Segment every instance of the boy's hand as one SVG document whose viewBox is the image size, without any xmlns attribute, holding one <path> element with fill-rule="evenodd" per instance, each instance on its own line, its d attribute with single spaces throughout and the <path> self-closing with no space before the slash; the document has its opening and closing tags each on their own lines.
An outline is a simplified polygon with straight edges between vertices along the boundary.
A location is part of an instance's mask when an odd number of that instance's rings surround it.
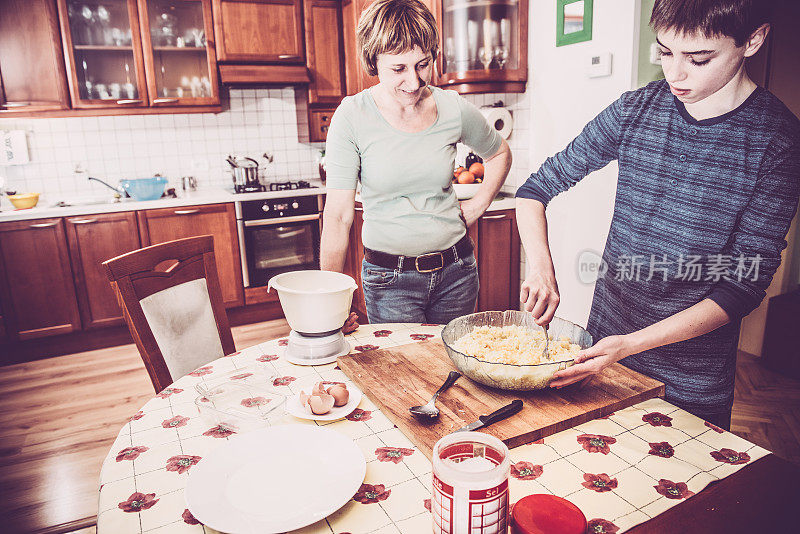
<svg viewBox="0 0 800 534">
<path fill-rule="evenodd" d="M 546 325 L 550 323 L 560 302 L 560 298 L 557 285 L 554 274 L 545 270 L 540 270 L 532 267 L 521 287 L 520 294 L 520 302 L 524 304 L 524 309 L 532 313 L 536 323 L 540 325 Z"/>
<path fill-rule="evenodd" d="M 550 384 L 551 388 L 560 388 L 591 377 L 597 374 L 610 365 L 634 353 L 629 338 L 625 336 L 609 336 L 602 339 L 591 347 L 580 351 L 574 360 L 575 364 L 568 368 L 555 373 Z"/>
</svg>

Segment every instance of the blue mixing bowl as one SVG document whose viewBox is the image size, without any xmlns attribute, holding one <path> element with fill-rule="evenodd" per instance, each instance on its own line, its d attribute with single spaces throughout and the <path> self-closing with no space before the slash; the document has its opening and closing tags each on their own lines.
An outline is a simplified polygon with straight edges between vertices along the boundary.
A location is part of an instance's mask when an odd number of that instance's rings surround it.
<svg viewBox="0 0 800 534">
<path fill-rule="evenodd" d="M 135 200 L 139 201 L 160 199 L 169 180 L 158 175 L 158 177 L 122 180 L 120 183 L 121 187 Z"/>
</svg>

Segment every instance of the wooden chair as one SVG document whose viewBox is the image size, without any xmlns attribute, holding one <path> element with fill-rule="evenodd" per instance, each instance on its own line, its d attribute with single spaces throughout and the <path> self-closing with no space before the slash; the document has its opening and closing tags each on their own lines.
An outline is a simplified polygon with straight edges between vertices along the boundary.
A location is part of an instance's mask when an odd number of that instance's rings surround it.
<svg viewBox="0 0 800 534">
<path fill-rule="evenodd" d="M 104 262 L 108 277 L 122 307 L 125 318 L 156 391 L 159 392 L 179 378 L 208 362 L 236 351 L 222 297 L 213 250 L 213 236 L 205 235 L 158 244 L 127 253 Z"/>
</svg>

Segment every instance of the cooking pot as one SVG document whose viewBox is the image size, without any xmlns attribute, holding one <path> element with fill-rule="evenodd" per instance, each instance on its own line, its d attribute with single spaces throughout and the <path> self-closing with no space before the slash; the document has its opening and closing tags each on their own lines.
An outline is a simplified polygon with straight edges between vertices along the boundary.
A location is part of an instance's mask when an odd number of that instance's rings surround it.
<svg viewBox="0 0 800 534">
<path fill-rule="evenodd" d="M 259 166 L 257 160 L 247 157 L 232 157 L 228 156 L 227 161 L 232 166 L 232 175 L 234 186 L 240 186 L 245 187 L 250 186 L 259 185 L 258 170 Z"/>
<path fill-rule="evenodd" d="M 341 329 L 349 315 L 353 293 L 357 286 L 354 279 L 347 275 L 333 271 L 305 270 L 286 272 L 273 277 L 268 281 L 267 292 L 272 288 L 276 289 L 287 321 L 292 329 L 299 334 L 312 337 L 318 337 L 332 334 Z"/>
</svg>

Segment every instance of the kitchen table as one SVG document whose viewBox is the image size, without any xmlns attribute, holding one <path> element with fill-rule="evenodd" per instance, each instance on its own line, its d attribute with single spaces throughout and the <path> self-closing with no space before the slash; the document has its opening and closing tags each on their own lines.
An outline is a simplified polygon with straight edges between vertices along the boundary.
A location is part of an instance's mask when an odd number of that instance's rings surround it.
<svg viewBox="0 0 800 534">
<path fill-rule="evenodd" d="M 787 520 L 800 497 L 797 482 L 800 470 L 748 441 L 720 429 L 660 399 L 653 399 L 511 450 L 510 502 L 532 493 L 550 493 L 565 497 L 580 507 L 590 522 L 590 532 L 739 532 L 755 526 L 766 532 Z M 121 430 L 101 468 L 97 530 L 100 534 L 214 532 L 198 523 L 185 506 L 184 489 L 193 465 L 232 436 L 229 430 L 204 423 L 194 407 L 195 384 L 220 373 L 257 365 L 275 377 L 274 386 L 290 395 L 320 380 L 350 381 L 333 363 L 314 367 L 293 365 L 282 358 L 286 338 L 268 341 L 214 361 L 181 378 L 144 405 Z M 431 530 L 430 502 L 431 464 L 370 400 L 368 390 L 357 409 L 344 419 L 332 422 L 316 422 L 297 419 L 279 410 L 269 424 L 305 423 L 325 425 L 353 439 L 367 459 L 366 477 L 360 489 L 345 506 L 324 520 L 297 531 L 307 533 L 425 533 Z M 346 338 L 355 352 L 438 337 L 442 326 L 413 324 L 364 325 Z"/>
</svg>

